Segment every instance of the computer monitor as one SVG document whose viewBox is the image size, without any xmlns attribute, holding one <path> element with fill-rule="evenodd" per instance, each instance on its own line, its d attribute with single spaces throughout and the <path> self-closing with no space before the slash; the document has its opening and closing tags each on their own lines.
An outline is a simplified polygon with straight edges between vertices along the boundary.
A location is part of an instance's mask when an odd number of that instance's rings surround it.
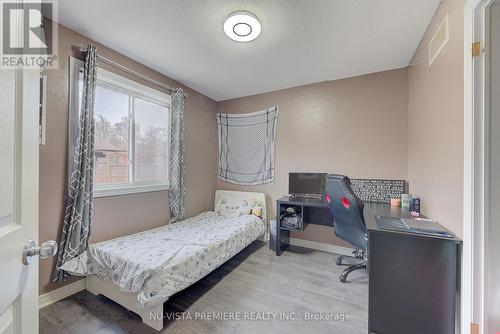
<svg viewBox="0 0 500 334">
<path fill-rule="evenodd" d="M 308 173 L 294 172 L 289 174 L 289 194 L 298 196 L 302 196 L 323 197 L 325 190 L 325 182 L 327 173 Z"/>
</svg>

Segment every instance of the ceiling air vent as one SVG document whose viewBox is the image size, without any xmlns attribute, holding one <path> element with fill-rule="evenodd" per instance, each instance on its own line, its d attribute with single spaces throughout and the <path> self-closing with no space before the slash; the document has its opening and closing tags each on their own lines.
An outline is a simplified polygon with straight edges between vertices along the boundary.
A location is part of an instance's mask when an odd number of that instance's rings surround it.
<svg viewBox="0 0 500 334">
<path fill-rule="evenodd" d="M 429 43 L 429 68 L 435 60 L 439 55 L 446 45 L 449 39 L 449 15 L 447 14 L 444 19 L 439 26 L 434 35 Z"/>
</svg>

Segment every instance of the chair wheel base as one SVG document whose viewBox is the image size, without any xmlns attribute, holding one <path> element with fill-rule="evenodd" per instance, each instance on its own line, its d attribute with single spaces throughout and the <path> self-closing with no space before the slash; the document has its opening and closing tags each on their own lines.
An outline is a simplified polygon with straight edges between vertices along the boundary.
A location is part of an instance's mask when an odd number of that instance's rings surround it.
<svg viewBox="0 0 500 334">
<path fill-rule="evenodd" d="M 367 268 L 366 261 L 361 262 L 356 264 L 354 264 L 348 267 L 340 274 L 339 278 L 340 282 L 345 283 L 346 283 L 348 275 L 352 272 L 358 270 L 365 269 Z"/>
</svg>

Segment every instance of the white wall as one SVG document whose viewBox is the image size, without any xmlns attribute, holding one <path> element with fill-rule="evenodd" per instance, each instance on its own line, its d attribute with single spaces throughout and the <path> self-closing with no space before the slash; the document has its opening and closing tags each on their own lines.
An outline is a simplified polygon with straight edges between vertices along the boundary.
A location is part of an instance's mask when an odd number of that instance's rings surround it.
<svg viewBox="0 0 500 334">
<path fill-rule="evenodd" d="M 486 238 L 486 265 L 485 300 L 486 304 L 485 317 L 485 333 L 500 333 L 500 224 L 500 183 L 500 0 L 497 0 L 491 8 L 491 52 L 490 56 L 491 72 L 491 88 L 490 92 L 491 100 L 490 139 L 491 150 L 490 165 L 491 180 L 490 183 L 490 215 L 487 223 Z"/>
</svg>

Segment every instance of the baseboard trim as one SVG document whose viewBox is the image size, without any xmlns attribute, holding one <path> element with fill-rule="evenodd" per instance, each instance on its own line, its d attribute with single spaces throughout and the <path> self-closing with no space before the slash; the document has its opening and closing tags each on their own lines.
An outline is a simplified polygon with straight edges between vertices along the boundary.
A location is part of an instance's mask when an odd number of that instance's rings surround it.
<svg viewBox="0 0 500 334">
<path fill-rule="evenodd" d="M 72 295 L 76 293 L 85 289 L 86 287 L 86 279 L 81 279 L 77 281 L 66 285 L 58 289 L 49 292 L 39 296 L 39 308 L 42 308 Z"/>
<path fill-rule="evenodd" d="M 328 244 L 312 241 L 302 239 L 294 238 L 290 238 L 290 244 L 296 246 L 317 250 L 333 253 L 341 255 L 351 255 L 355 248 L 351 248 Z"/>
</svg>

